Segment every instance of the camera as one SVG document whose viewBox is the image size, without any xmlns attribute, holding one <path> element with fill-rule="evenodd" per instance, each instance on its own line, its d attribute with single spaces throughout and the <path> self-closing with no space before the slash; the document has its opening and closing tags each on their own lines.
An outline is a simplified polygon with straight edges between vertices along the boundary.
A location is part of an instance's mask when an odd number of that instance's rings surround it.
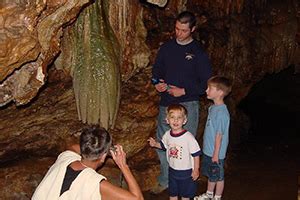
<svg viewBox="0 0 300 200">
<path fill-rule="evenodd" d="M 109 149 L 108 152 L 108 156 L 112 157 L 112 154 L 115 154 L 116 152 L 117 147 L 116 149 L 116 147 L 112 145 Z M 112 152 L 111 153 L 111 151 L 112 151 Z"/>
<path fill-rule="evenodd" d="M 114 146 L 112 146 L 108 149 L 114 152 L 115 153 L 117 148 Z"/>
</svg>

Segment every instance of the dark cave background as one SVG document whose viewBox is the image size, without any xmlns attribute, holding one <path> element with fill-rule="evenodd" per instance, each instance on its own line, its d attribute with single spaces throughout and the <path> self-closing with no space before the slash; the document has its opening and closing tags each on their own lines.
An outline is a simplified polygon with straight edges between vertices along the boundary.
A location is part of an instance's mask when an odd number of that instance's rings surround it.
<svg viewBox="0 0 300 200">
<path fill-rule="evenodd" d="M 248 133 L 248 137 L 267 137 L 274 142 L 282 142 L 285 140 L 297 139 L 295 141 L 299 140 L 300 136 L 299 134 L 300 128 L 299 118 L 300 110 L 300 74 L 295 72 L 295 66 L 289 66 L 288 68 L 276 74 L 268 74 L 259 82 L 253 86 L 247 97 L 243 99 L 239 105 L 239 108 L 250 117 L 250 129 Z M 247 135 L 241 139 L 243 140 L 247 140 Z"/>
<path fill-rule="evenodd" d="M 300 159 L 300 153 L 299 149 L 300 141 L 300 125 L 299 121 L 300 107 L 300 73 L 297 74 L 296 67 L 293 65 L 278 73 L 266 75 L 261 81 L 254 85 L 247 97 L 241 101 L 238 107 L 250 118 L 250 127 L 247 133 L 242 134 L 241 143 L 238 149 L 240 150 L 239 154 L 257 158 L 253 166 L 260 162 L 264 163 L 268 171 L 273 171 L 272 167 L 279 170 L 271 176 L 278 177 L 283 177 L 280 184 L 284 183 L 283 188 L 289 188 L 293 194 L 297 194 L 297 184 L 299 191 Z M 258 171 L 262 168 L 257 168 Z"/>
</svg>

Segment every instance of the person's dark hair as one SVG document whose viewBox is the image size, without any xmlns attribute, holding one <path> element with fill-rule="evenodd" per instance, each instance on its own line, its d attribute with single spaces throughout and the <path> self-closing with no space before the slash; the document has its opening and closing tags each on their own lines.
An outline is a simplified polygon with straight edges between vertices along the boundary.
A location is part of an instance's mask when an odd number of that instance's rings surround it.
<svg viewBox="0 0 300 200">
<path fill-rule="evenodd" d="M 110 135 L 104 128 L 100 127 L 97 125 L 92 125 L 94 126 L 87 127 L 83 129 L 81 134 L 80 137 L 80 148 L 81 154 L 84 159 L 90 160 L 94 160 L 99 159 L 100 155 L 104 153 L 108 152 L 112 142 L 112 139 Z"/>
<path fill-rule="evenodd" d="M 176 21 L 180 21 L 179 22 L 184 24 L 189 23 L 189 28 L 192 29 L 195 25 L 196 27 L 196 19 L 195 15 L 191 12 L 187 11 L 184 11 L 182 12 L 177 16 Z"/>
</svg>

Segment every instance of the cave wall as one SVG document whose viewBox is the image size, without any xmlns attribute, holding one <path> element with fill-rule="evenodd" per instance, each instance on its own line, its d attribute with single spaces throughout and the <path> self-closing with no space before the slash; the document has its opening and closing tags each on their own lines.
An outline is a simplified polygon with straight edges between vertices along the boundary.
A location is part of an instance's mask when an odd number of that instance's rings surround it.
<svg viewBox="0 0 300 200">
<path fill-rule="evenodd" d="M 226 99 L 232 117 L 231 132 L 232 142 L 239 142 L 240 131 L 247 130 L 247 119 L 235 106 L 247 95 L 251 87 L 266 74 L 278 72 L 292 64 L 299 66 L 299 5 L 297 1 L 247 1 L 233 0 L 214 1 L 204 0 L 168 1 L 164 7 L 137 0 L 113 0 L 107 4 L 107 16 L 120 48 L 120 72 L 121 82 L 119 107 L 114 126 L 110 130 L 116 143 L 122 144 L 128 153 L 129 161 L 144 191 L 154 183 L 158 170 L 158 163 L 155 152 L 147 146 L 146 138 L 155 134 L 158 96 L 150 82 L 152 64 L 160 44 L 173 36 L 173 21 L 179 11 L 186 9 L 195 12 L 199 23 L 195 36 L 208 52 L 213 64 L 213 73 L 226 75 L 234 81 L 233 93 Z M 72 78 L 74 70 L 70 64 L 70 48 L 66 34 L 72 27 L 81 10 L 88 5 L 89 1 L 65 1 L 61 0 L 41 1 L 14 1 L 0 2 L 0 103 L 2 107 L 0 111 L 0 145 L 1 149 L 0 160 L 3 166 L 0 170 L 0 182 L 6 189 L 0 192 L 7 199 L 21 198 L 28 199 L 54 157 L 68 143 L 78 137 L 77 132 L 83 124 L 78 120 L 75 96 L 73 91 Z M 201 141 L 207 106 L 211 103 L 202 96 L 201 101 L 202 108 L 198 138 Z M 39 163 L 40 167 L 31 168 L 32 161 Z M 145 170 L 138 170 L 141 163 Z M 106 167 L 103 172 L 112 173 Z M 142 180 L 143 176 L 148 176 L 149 180 Z M 116 172 L 108 176 L 115 176 Z"/>
<path fill-rule="evenodd" d="M 1 1 L 1 16 L 0 20 L 1 34 L 1 40 L 0 47 L 1 51 L 0 60 L 0 105 L 3 106 L 13 101 L 18 105 L 23 105 L 29 103 L 37 94 L 39 90 L 45 83 L 47 75 L 47 68 L 56 58 L 60 50 L 60 39 L 63 27 L 71 21 L 75 19 L 81 8 L 88 3 L 88 0 L 54 1 L 22 1 L 16 0 L 14 1 Z"/>
</svg>

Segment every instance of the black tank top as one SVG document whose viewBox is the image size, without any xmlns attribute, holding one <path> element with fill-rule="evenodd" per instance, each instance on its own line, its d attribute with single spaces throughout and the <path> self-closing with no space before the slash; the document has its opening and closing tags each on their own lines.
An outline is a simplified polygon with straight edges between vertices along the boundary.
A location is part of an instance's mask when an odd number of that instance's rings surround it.
<svg viewBox="0 0 300 200">
<path fill-rule="evenodd" d="M 61 189 L 60 196 L 66 191 L 69 190 L 70 187 L 72 183 L 76 178 L 82 171 L 83 170 L 80 170 L 76 171 L 74 170 L 69 166 L 68 165 L 66 171 L 63 182 Z"/>
</svg>

